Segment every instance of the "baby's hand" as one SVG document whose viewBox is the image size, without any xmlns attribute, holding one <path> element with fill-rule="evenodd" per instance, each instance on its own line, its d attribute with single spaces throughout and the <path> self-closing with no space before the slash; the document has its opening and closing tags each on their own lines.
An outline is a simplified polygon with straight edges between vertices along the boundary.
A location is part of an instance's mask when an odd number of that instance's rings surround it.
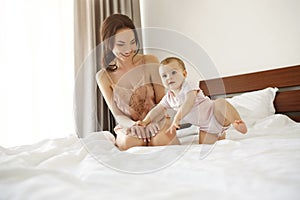
<svg viewBox="0 0 300 200">
<path fill-rule="evenodd" d="M 169 128 L 167 129 L 166 133 L 169 134 L 176 134 L 176 130 L 180 128 L 180 126 L 176 123 L 173 122 Z"/>
<path fill-rule="evenodd" d="M 138 120 L 136 123 L 136 125 L 145 127 L 149 124 L 144 121 Z"/>
</svg>

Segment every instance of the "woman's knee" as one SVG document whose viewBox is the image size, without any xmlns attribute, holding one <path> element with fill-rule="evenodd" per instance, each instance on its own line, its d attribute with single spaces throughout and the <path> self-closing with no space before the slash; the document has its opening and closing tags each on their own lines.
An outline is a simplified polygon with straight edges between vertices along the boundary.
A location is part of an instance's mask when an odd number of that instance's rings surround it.
<svg viewBox="0 0 300 200">
<path fill-rule="evenodd" d="M 176 134 L 167 134 L 163 132 L 158 133 L 155 137 L 151 138 L 151 140 L 149 144 L 149 146 L 158 146 L 173 145 L 180 144 L 180 143 L 177 137 L 176 138 Z"/>
<path fill-rule="evenodd" d="M 135 137 L 126 135 L 118 135 L 116 140 L 116 144 L 119 149 L 123 151 L 126 150 L 127 150 L 132 147 L 139 146 L 144 146 L 147 144 L 144 141 Z"/>
<path fill-rule="evenodd" d="M 171 121 L 170 117 L 165 117 L 163 121 L 162 119 L 160 126 L 161 128 L 157 135 L 151 138 L 151 140 L 148 145 L 151 146 L 163 146 L 167 145 L 180 144 L 180 143 L 177 137 L 176 138 L 176 134 L 167 134 L 165 133 L 170 126 L 171 125 Z"/>
</svg>

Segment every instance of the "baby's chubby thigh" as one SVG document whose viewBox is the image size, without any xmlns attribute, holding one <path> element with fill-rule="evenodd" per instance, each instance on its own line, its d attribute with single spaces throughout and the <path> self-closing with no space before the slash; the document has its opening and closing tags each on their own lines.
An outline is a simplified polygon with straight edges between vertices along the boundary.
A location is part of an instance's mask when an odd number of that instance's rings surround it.
<svg viewBox="0 0 300 200">
<path fill-rule="evenodd" d="M 203 101 L 197 105 L 196 104 L 188 115 L 186 120 L 190 123 L 194 125 L 199 126 L 201 130 L 202 129 L 207 130 L 208 126 L 209 128 L 210 121 L 213 115 L 213 102 L 211 101 Z"/>
<path fill-rule="evenodd" d="M 226 139 L 225 138 L 225 133 L 221 134 L 223 130 L 223 126 L 215 119 L 213 109 L 214 111 L 214 102 L 212 101 L 208 101 L 206 102 L 205 102 L 199 106 L 198 114 L 200 115 L 198 119 L 199 131 L 199 144 L 213 144 L 218 140 Z"/>
</svg>

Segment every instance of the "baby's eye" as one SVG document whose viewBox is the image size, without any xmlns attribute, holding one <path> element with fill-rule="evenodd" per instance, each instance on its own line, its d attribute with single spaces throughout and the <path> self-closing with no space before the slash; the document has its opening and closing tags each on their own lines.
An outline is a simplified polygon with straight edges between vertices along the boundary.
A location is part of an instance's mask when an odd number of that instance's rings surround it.
<svg viewBox="0 0 300 200">
<path fill-rule="evenodd" d="M 163 76 L 162 74 L 162 78 L 166 78 L 167 76 L 165 73 Z"/>
<path fill-rule="evenodd" d="M 172 75 L 175 75 L 177 72 L 178 71 L 172 71 Z"/>
</svg>

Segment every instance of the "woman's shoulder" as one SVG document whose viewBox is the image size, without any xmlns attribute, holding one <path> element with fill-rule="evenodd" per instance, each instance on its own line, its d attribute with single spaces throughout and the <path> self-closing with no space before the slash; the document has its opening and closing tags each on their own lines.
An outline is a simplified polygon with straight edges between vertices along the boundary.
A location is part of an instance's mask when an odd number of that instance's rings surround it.
<svg viewBox="0 0 300 200">
<path fill-rule="evenodd" d="M 108 78 L 108 73 L 106 69 L 103 69 L 99 70 L 96 74 L 96 80 L 98 81 Z"/>
<path fill-rule="evenodd" d="M 145 54 L 144 57 L 145 63 L 159 63 L 159 62 L 158 58 L 154 55 L 150 54 Z"/>
<path fill-rule="evenodd" d="M 158 58 L 154 55 L 150 54 L 137 54 L 136 57 L 137 62 L 140 62 L 141 61 L 148 64 L 151 63 L 159 63 L 159 62 Z"/>
<path fill-rule="evenodd" d="M 106 69 L 102 69 L 100 70 L 96 73 L 96 77 L 101 77 L 105 74 L 103 73 L 106 73 Z"/>
</svg>

